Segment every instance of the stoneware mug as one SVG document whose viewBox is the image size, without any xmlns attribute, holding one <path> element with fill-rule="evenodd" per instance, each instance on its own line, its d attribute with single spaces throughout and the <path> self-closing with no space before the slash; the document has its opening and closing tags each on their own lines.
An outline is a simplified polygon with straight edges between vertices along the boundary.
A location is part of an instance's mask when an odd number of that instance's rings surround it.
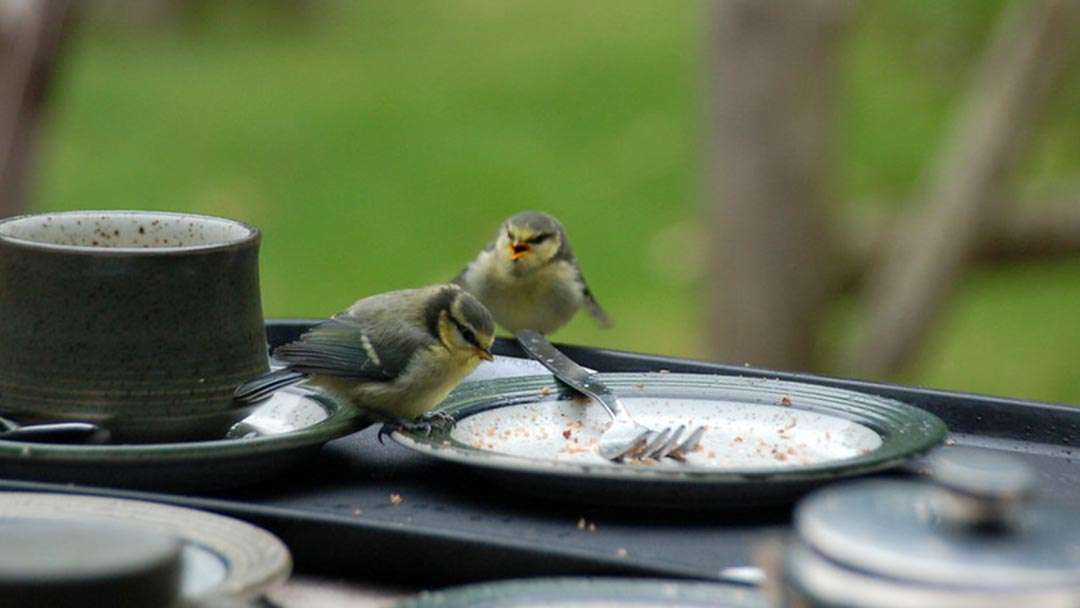
<svg viewBox="0 0 1080 608">
<path fill-rule="evenodd" d="M 259 230 L 243 223 L 209 216 L 145 211 L 75 211 L 0 219 L 0 415 L 24 421 L 80 420 L 107 426 L 119 442 L 155 442 L 221 438 L 231 423 L 245 414 L 234 406 L 230 395 L 238 384 L 269 369 L 258 279 Z"/>
</svg>

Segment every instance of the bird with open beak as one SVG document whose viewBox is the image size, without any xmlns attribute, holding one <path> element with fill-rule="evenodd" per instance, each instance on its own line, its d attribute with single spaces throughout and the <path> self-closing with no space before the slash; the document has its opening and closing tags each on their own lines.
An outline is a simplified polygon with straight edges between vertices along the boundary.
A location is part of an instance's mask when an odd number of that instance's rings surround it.
<svg viewBox="0 0 1080 608">
<path fill-rule="evenodd" d="M 503 222 L 493 241 L 453 280 L 478 298 L 491 312 L 498 324 L 512 332 L 522 329 L 531 329 L 544 334 L 550 334 L 566 324 L 582 306 L 604 327 L 610 326 L 610 320 L 587 286 L 562 224 L 551 215 L 530 211 L 516 214 Z"/>
</svg>

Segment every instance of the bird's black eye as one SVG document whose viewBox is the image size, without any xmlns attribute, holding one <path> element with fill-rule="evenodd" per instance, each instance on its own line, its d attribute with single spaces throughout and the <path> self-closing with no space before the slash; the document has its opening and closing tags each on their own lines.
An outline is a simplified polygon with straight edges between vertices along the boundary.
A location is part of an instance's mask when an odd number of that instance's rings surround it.
<svg viewBox="0 0 1080 608">
<path fill-rule="evenodd" d="M 554 236 L 550 233 L 542 233 L 526 240 L 525 242 L 529 244 L 538 244 Z"/>
<path fill-rule="evenodd" d="M 474 332 L 455 319 L 451 318 L 451 320 L 466 341 L 475 346 L 480 347 Z"/>
</svg>

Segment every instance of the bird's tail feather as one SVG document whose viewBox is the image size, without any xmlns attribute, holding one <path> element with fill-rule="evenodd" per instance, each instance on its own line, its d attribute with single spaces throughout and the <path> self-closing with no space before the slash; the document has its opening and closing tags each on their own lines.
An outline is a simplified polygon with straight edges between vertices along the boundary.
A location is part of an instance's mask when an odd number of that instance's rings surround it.
<svg viewBox="0 0 1080 608">
<path fill-rule="evenodd" d="M 607 329 L 613 326 L 609 316 L 597 301 L 591 292 L 586 287 L 584 305 L 589 313 L 596 321 L 601 328 Z"/>
<path fill-rule="evenodd" d="M 234 400 L 241 403 L 256 403 L 267 399 L 277 390 L 296 383 L 306 378 L 306 374 L 290 369 L 281 369 L 263 375 L 241 384 L 234 392 Z"/>
</svg>

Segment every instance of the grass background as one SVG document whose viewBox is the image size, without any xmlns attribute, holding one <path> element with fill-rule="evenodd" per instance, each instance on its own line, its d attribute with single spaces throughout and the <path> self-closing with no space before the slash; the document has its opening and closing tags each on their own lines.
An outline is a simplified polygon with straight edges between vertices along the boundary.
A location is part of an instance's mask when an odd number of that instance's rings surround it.
<svg viewBox="0 0 1080 608">
<path fill-rule="evenodd" d="M 67 42 L 33 184 L 34 210 L 129 208 L 184 210 L 234 217 L 261 226 L 264 307 L 268 317 L 328 316 L 364 294 L 446 280 L 454 275 L 511 212 L 532 208 L 550 211 L 566 223 L 595 292 L 616 320 L 616 329 L 601 333 L 583 315 L 556 336 L 560 340 L 674 355 L 708 356 L 701 329 L 704 303 L 691 232 L 700 211 L 707 4 L 659 0 L 537 1 L 458 0 L 315 3 L 316 10 L 289 13 L 259 2 L 203 3 L 180 19 L 142 24 L 89 13 Z M 990 1 L 874 0 L 856 4 L 843 56 L 843 87 L 838 96 L 834 214 L 838 219 L 877 207 L 900 208 L 932 154 L 1003 3 Z M 903 382 L 1080 404 L 1080 259 L 975 270 L 966 277 L 936 328 L 924 356 Z M 1080 165 L 1080 78 L 1073 76 L 1058 92 L 1018 178 L 1016 193 L 1050 200 L 1073 188 Z M 856 323 L 853 302 L 840 300 L 822 338 L 823 347 L 836 352 L 851 339 Z M 665 271 L 672 258 L 687 272 Z"/>
</svg>

